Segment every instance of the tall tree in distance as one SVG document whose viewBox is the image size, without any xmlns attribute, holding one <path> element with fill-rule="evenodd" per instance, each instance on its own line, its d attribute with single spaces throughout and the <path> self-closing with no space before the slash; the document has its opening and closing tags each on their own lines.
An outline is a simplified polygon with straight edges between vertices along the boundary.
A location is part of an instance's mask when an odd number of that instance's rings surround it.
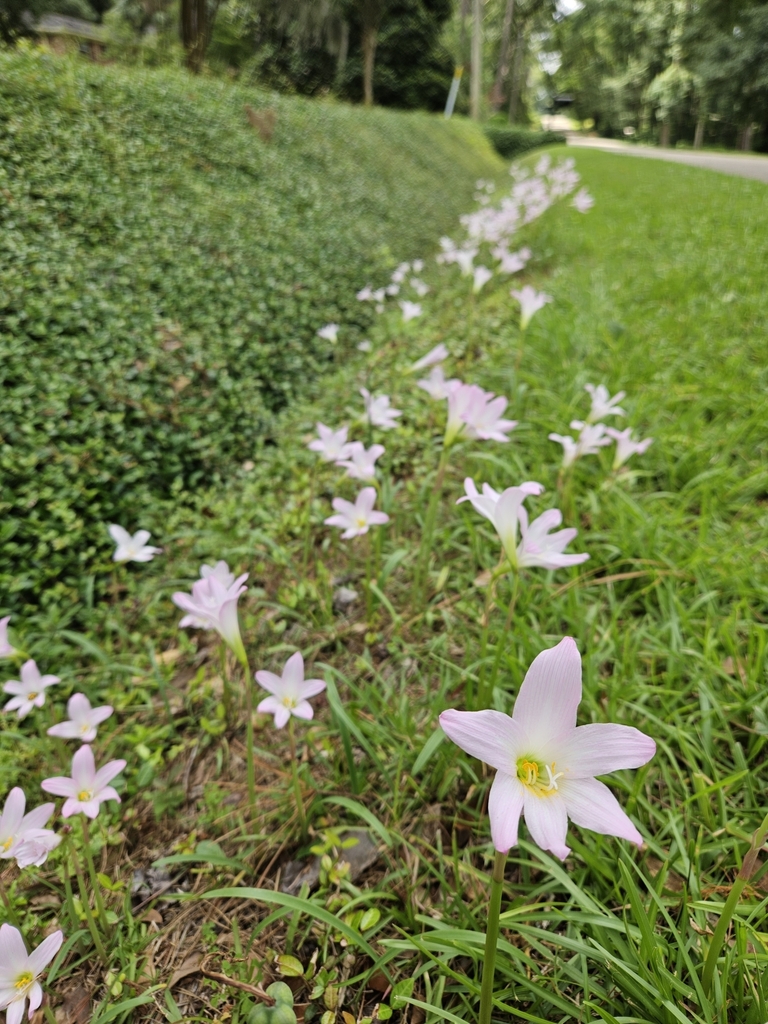
<svg viewBox="0 0 768 1024">
<path fill-rule="evenodd" d="M 206 53 L 218 10 L 220 0 L 180 0 L 180 33 L 186 64 L 189 70 L 197 75 L 202 71 Z"/>
<path fill-rule="evenodd" d="M 363 85 L 364 103 L 367 107 L 374 103 L 373 80 L 378 35 L 382 20 L 390 4 L 390 0 L 352 0 L 352 6 L 357 12 L 361 27 L 361 46 L 363 58 Z"/>
</svg>

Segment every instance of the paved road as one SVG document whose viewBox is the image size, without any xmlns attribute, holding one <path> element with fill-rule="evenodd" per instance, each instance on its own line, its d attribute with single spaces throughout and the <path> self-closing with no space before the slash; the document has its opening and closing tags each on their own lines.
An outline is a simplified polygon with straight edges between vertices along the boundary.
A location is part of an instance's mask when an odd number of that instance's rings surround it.
<svg viewBox="0 0 768 1024">
<path fill-rule="evenodd" d="M 725 154 L 643 146 L 612 140 L 569 135 L 567 144 L 579 147 L 595 148 L 640 157 L 658 159 L 701 167 L 726 174 L 755 179 L 768 183 L 768 156 L 741 154 Z"/>
</svg>

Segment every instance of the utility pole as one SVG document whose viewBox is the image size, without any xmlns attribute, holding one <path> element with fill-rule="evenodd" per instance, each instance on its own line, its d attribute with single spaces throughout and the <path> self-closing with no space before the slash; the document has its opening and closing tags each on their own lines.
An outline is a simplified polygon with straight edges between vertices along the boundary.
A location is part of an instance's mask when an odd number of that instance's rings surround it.
<svg viewBox="0 0 768 1024">
<path fill-rule="evenodd" d="M 471 117 L 476 120 L 480 120 L 480 111 L 482 80 L 482 6 L 483 0 L 473 0 L 473 21 L 470 90 L 470 109 Z"/>
</svg>

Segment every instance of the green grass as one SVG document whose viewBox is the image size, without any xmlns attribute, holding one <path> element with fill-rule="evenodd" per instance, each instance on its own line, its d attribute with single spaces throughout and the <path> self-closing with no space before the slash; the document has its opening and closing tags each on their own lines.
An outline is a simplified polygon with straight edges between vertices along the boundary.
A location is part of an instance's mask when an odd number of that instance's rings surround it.
<svg viewBox="0 0 768 1024">
<path fill-rule="evenodd" d="M 567 523 L 580 527 L 571 549 L 591 553 L 584 567 L 556 573 L 524 571 L 510 635 L 501 635 L 509 584 L 499 585 L 484 670 L 500 661 L 495 706 L 508 711 L 532 657 L 569 633 L 584 655 L 584 697 L 578 720 L 625 722 L 654 735 L 659 751 L 647 768 L 611 776 L 611 785 L 648 841 L 641 854 L 619 841 L 569 827 L 571 855 L 563 866 L 523 837 L 507 864 L 494 1019 L 587 1024 L 762 1024 L 768 1017 L 766 897 L 760 875 L 745 891 L 708 1000 L 700 988 L 701 969 L 726 894 L 766 809 L 768 710 L 766 683 L 768 474 L 766 424 L 768 298 L 760 276 L 768 254 L 768 191 L 764 185 L 685 167 L 579 150 L 576 163 L 597 203 L 587 217 L 559 205 L 520 235 L 535 253 L 524 277 L 555 297 L 530 325 L 519 374 L 514 371 L 517 313 L 506 282 L 493 281 L 472 308 L 455 269 L 430 268 L 426 315 L 405 328 L 386 314 L 371 331 L 373 354 L 356 354 L 279 417 L 271 443 L 254 452 L 255 466 L 202 495 L 196 513 L 180 506 L 157 535 L 165 556 L 115 575 L 112 601 L 80 609 L 91 625 L 87 638 L 22 619 L 15 624 L 41 666 L 119 708 L 108 750 L 129 760 L 122 814 L 113 808 L 96 829 L 107 875 L 128 884 L 131 870 L 161 856 L 193 855 L 202 840 L 216 840 L 235 866 L 200 846 L 187 879 L 197 893 L 247 885 L 239 899 L 226 892 L 207 902 L 157 903 L 161 932 L 125 909 L 113 948 L 114 964 L 132 982 L 118 998 L 93 983 L 94 997 L 112 1005 L 145 992 L 148 1002 L 131 1020 L 209 1019 L 212 1010 L 242 1024 L 248 996 L 194 976 L 167 993 L 159 988 L 194 950 L 210 953 L 209 967 L 248 983 L 275 973 L 275 954 L 295 955 L 311 979 L 296 984 L 296 1002 L 310 1004 L 317 1020 L 334 1002 L 327 985 L 345 990 L 343 1009 L 359 1020 L 384 998 L 403 1021 L 473 1020 L 477 1010 L 491 855 L 485 808 L 490 770 L 433 737 L 443 708 L 463 706 L 480 673 L 483 590 L 473 582 L 498 559 L 498 541 L 484 520 L 456 501 L 465 474 L 499 487 L 534 478 L 548 487 L 533 509 L 564 501 Z M 291 797 L 287 739 L 259 721 L 259 814 L 248 821 L 244 802 L 243 729 L 217 732 L 220 662 L 207 634 L 177 634 L 170 592 L 195 577 L 199 562 L 221 557 L 251 575 L 242 615 L 252 667 L 277 667 L 297 647 L 330 684 L 327 702 L 301 736 L 303 781 L 316 834 L 344 826 L 367 826 L 383 854 L 358 883 L 327 877 L 318 891 L 289 899 L 274 893 L 278 864 L 303 851 Z M 335 425 L 360 415 L 359 386 L 387 392 L 404 412 L 402 429 L 385 434 L 383 506 L 393 517 L 373 555 L 381 599 L 365 612 L 366 542 L 343 545 L 322 525 L 334 494 L 356 491 L 330 467 L 318 471 L 305 445 L 317 419 Z M 418 535 L 434 479 L 443 417 L 402 369 L 440 339 L 453 350 L 457 374 L 510 397 L 510 414 L 521 422 L 510 444 L 466 443 L 452 457 L 441 502 L 425 607 L 412 606 Z M 607 487 L 610 454 L 578 463 L 569 492 L 556 495 L 560 447 L 546 439 L 589 408 L 583 385 L 589 381 L 627 390 L 627 424 L 656 440 L 627 479 Z M 0 739 L 2 788 L 60 770 L 30 720 L 19 728 L 7 718 Z M 33 898 L 58 888 L 48 867 L 10 889 L 32 940 L 56 912 Z M 349 620 L 333 612 L 333 590 L 341 578 L 362 593 Z M 310 565 L 302 568 L 306 514 L 313 524 Z M 376 909 L 363 930 L 357 911 Z M 480 350 L 467 366 L 468 340 Z"/>
<path fill-rule="evenodd" d="M 104 523 L 143 516 L 157 530 L 166 517 L 163 501 L 187 500 L 202 486 L 227 478 L 272 428 L 272 416 L 353 349 L 371 322 L 371 308 L 354 300 L 359 283 L 425 251 L 470 203 L 476 179 L 502 175 L 503 165 L 480 130 L 469 122 L 280 96 L 218 80 L 192 79 L 182 70 L 121 69 L 24 49 L 0 53 L 0 512 L 0 609 L 17 611 L 26 606 L 67 606 L 78 599 L 81 579 L 110 554 Z M 335 350 L 316 335 L 330 320 L 345 324 Z M 248 119 L 272 113 L 274 133 L 266 142 Z"/>
</svg>

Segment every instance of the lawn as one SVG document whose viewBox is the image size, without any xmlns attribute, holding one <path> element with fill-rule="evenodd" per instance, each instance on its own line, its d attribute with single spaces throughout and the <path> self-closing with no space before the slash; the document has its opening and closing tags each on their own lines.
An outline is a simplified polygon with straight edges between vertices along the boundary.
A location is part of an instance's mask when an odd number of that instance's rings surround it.
<svg viewBox="0 0 768 1024">
<path fill-rule="evenodd" d="M 493 857 L 487 809 L 492 770 L 442 737 L 436 719 L 445 708 L 465 709 L 493 689 L 487 705 L 509 714 L 529 664 L 565 636 L 575 637 L 584 667 L 579 722 L 630 724 L 656 739 L 657 753 L 645 767 L 612 773 L 609 784 L 644 839 L 643 848 L 569 824 L 566 861 L 540 849 L 523 826 L 505 872 L 494 1018 L 540 1022 L 761 1024 L 768 1018 L 766 898 L 761 867 L 748 879 L 707 993 L 702 971 L 728 893 L 766 811 L 768 434 L 766 417 L 768 296 L 761 279 L 768 255 L 768 189 L 759 183 L 593 151 L 577 151 L 576 165 L 596 205 L 584 216 L 562 201 L 516 235 L 533 257 L 513 280 L 497 275 L 475 296 L 455 266 L 438 266 L 426 249 L 424 313 L 405 325 L 393 301 L 369 328 L 370 352 L 356 352 L 277 416 L 241 467 L 151 525 L 163 553 L 149 563 L 98 567 L 77 613 L 87 625 L 79 633 L 31 616 L 11 620 L 14 641 L 62 680 L 46 706 L 20 723 L 6 714 L 0 734 L 0 780 L 34 794 L 39 779 L 67 771 L 67 751 L 49 745 L 44 728 L 64 715 L 64 697 L 78 690 L 117 709 L 96 742 L 97 759 L 126 758 L 121 805 L 105 804 L 90 833 L 111 930 L 107 971 L 93 954 L 81 904 L 66 897 L 61 849 L 42 868 L 6 869 L 1 881 L 30 944 L 57 921 L 74 943 L 48 986 L 59 999 L 89 998 L 92 1021 L 247 1021 L 257 985 L 282 977 L 292 985 L 298 1018 L 324 1024 L 393 1018 L 414 1024 L 472 1020 L 477 1014 Z M 295 650 L 327 685 L 311 722 L 278 732 L 269 716 L 255 715 L 255 811 L 248 806 L 242 670 L 207 631 L 179 630 L 171 593 L 189 589 L 201 563 L 220 559 L 249 576 L 239 617 L 251 669 L 278 672 Z M 467 476 L 500 489 L 534 479 L 547 491 L 526 501 L 532 515 L 557 505 L 578 534 L 567 550 L 590 555 L 584 564 L 555 571 L 531 568 L 487 584 L 500 556 L 494 527 L 459 499 Z M 466 439 L 453 447 L 443 478 L 437 479 L 445 411 L 418 388 L 407 366 L 440 342 L 449 347 L 451 374 L 509 398 L 508 416 L 519 422 L 507 443 Z M 336 495 L 353 498 L 359 487 L 307 449 L 318 421 L 384 445 L 378 499 L 390 522 L 346 543 L 325 523 Z M 561 473 L 562 446 L 547 438 L 588 413 L 587 382 L 626 392 L 621 421 L 654 444 L 615 475 L 610 447 Z M 391 432 L 363 428 L 360 388 L 387 395 L 404 414 Z M 525 282 L 552 295 L 521 338 L 511 287 Z M 282 892 L 294 863 L 320 850 L 324 857 L 314 880 Z M 420 541 L 437 515 L 428 566 Z M 341 849 L 347 829 L 359 829 L 357 847 Z"/>
</svg>

